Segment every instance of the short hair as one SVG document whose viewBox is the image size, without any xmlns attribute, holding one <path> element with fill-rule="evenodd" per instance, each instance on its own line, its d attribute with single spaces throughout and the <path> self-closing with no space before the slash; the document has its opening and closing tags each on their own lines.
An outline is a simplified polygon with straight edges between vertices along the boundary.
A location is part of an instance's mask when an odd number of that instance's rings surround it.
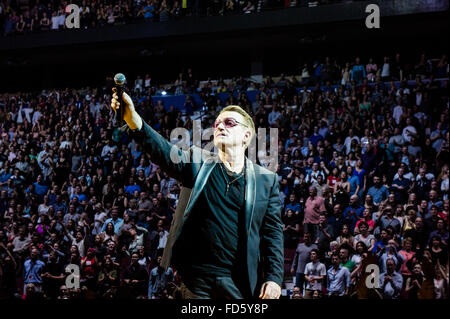
<svg viewBox="0 0 450 319">
<path fill-rule="evenodd" d="M 347 243 L 343 243 L 341 246 L 340 244 L 339 251 L 343 249 L 348 251 L 349 253 L 354 249 Z"/>
<path fill-rule="evenodd" d="M 338 257 L 336 258 L 341 259 L 339 255 L 339 253 L 335 252 L 333 252 L 331 256 L 332 257 Z"/>
<path fill-rule="evenodd" d="M 404 239 L 403 244 L 404 246 L 407 242 L 408 243 L 412 245 L 413 243 L 413 239 L 410 237 L 408 237 Z"/>
<path fill-rule="evenodd" d="M 363 221 L 362 221 L 358 224 L 358 228 L 359 230 L 362 226 L 366 226 L 364 227 L 369 228 L 369 226 L 367 222 Z"/>
<path fill-rule="evenodd" d="M 111 214 L 113 211 L 117 211 L 119 214 L 120 210 L 120 207 L 118 206 L 113 206 L 111 209 Z"/>
<path fill-rule="evenodd" d="M 389 233 L 390 230 L 391 234 L 395 234 L 396 233 L 395 229 L 392 225 L 389 225 L 384 229 Z"/>
<path fill-rule="evenodd" d="M 388 262 L 391 261 L 394 263 L 395 266 L 397 264 L 395 260 L 393 259 L 395 258 L 390 257 L 388 258 L 387 258 L 386 262 L 386 266 Z"/>
<path fill-rule="evenodd" d="M 436 240 L 440 242 L 441 240 L 441 236 L 437 235 L 433 235 L 435 236 L 432 236 L 431 241 L 435 241 Z"/>
<path fill-rule="evenodd" d="M 240 106 L 236 105 L 230 105 L 222 109 L 219 113 L 219 115 L 224 112 L 234 112 L 238 113 L 243 116 L 245 124 L 247 124 L 251 131 L 252 135 L 248 142 L 249 143 L 245 146 L 249 147 L 248 146 L 255 135 L 256 134 L 255 127 L 252 117 Z"/>
<path fill-rule="evenodd" d="M 319 250 L 315 248 L 311 250 L 310 253 L 313 252 L 315 252 L 318 257 L 319 257 Z"/>
</svg>

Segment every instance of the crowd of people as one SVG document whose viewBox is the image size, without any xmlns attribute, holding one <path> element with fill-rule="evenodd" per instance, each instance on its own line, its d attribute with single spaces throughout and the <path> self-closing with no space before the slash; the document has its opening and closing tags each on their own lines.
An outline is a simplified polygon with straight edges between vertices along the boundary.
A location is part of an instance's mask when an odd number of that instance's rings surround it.
<svg viewBox="0 0 450 319">
<path fill-rule="evenodd" d="M 23 34 L 50 31 L 56 31 L 66 29 L 65 20 L 73 11 L 66 11 L 67 4 L 75 4 L 79 6 L 80 28 L 84 29 L 141 22 L 162 22 L 179 19 L 186 16 L 210 16 L 240 14 L 249 14 L 286 7 L 309 6 L 317 6 L 320 1 L 310 1 L 260 0 L 214 0 L 210 1 L 198 0 L 83 0 L 79 1 L 29 0 L 0 0 L 0 30 L 2 35 Z M 338 1 L 321 1 L 326 3 Z"/>
<path fill-rule="evenodd" d="M 192 70 L 181 74 L 174 88 L 178 93 L 203 92 L 208 108 L 202 118 L 203 128 L 210 127 L 220 109 L 229 104 L 241 104 L 252 116 L 257 128 L 278 128 L 278 167 L 284 238 L 285 270 L 285 289 L 295 277 L 293 288 L 284 294 L 286 298 L 339 298 L 348 297 L 448 299 L 449 258 L 448 253 L 449 190 L 448 63 L 446 56 L 435 60 L 422 55 L 414 65 L 404 64 L 398 53 L 390 63 L 389 56 L 380 61 L 353 59 L 341 68 L 330 57 L 305 66 L 300 79 L 281 75 L 276 82 L 269 76 L 260 84 L 241 77 L 213 87 L 211 80 L 201 85 Z M 112 79 L 108 78 L 104 87 L 80 89 L 53 89 L 36 93 L 0 93 L 0 298 L 37 299 L 143 298 L 172 299 L 178 283 L 177 270 L 171 267 L 165 270 L 159 265 L 177 203 L 181 185 L 142 152 L 141 147 L 119 130 L 110 107 Z M 168 140 L 173 127 L 183 127 L 192 131 L 192 118 L 189 114 L 166 106 L 151 95 L 157 90 L 149 75 L 141 76 L 128 83 L 137 112 Z M 376 266 L 379 274 L 371 287 L 364 286 L 369 265 Z M 258 90 L 257 98 L 251 102 L 247 96 L 249 88 Z M 230 93 L 224 102 L 214 97 L 218 92 Z"/>
</svg>

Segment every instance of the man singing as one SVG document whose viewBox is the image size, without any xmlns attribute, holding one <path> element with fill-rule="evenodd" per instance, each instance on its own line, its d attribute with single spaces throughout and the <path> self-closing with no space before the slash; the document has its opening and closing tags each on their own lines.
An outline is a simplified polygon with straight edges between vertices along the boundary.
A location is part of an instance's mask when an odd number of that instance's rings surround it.
<svg viewBox="0 0 450 319">
<path fill-rule="evenodd" d="M 231 299 L 254 298 L 275 299 L 280 298 L 284 264 L 283 245 L 283 237 L 278 179 L 276 174 L 250 161 L 245 155 L 245 151 L 255 134 L 253 119 L 240 106 L 228 106 L 221 111 L 214 123 L 214 145 L 218 151 L 217 155 L 193 145 L 187 150 L 183 150 L 171 144 L 144 122 L 135 110 L 131 98 L 124 92 L 121 103 L 114 91 L 111 106 L 116 113 L 123 104 L 124 119 L 127 124 L 122 129 L 130 134 L 141 146 L 154 162 L 183 184 L 175 214 L 171 226 L 161 265 L 165 270 L 172 264 L 178 271 L 182 283 L 177 295 L 184 299 L 199 298 L 208 299 L 212 298 Z"/>
</svg>

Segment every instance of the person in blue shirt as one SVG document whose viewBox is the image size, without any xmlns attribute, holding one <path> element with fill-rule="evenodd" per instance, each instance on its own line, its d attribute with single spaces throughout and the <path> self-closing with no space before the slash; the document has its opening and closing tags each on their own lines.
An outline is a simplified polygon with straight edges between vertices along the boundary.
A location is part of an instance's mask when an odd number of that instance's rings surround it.
<svg viewBox="0 0 450 319">
<path fill-rule="evenodd" d="M 327 287 L 328 293 L 330 297 L 337 297 L 346 296 L 349 294 L 349 290 L 351 282 L 351 278 L 350 272 L 347 267 L 341 266 L 341 261 L 338 253 L 333 253 L 331 260 L 332 265 L 327 272 Z"/>
<path fill-rule="evenodd" d="M 114 231 L 119 237 L 120 233 L 120 229 L 123 224 L 123 219 L 118 217 L 119 213 L 119 208 L 117 207 L 113 207 L 111 211 L 111 218 L 107 219 L 104 223 L 102 227 L 102 231 L 103 233 L 106 229 L 106 226 L 110 223 L 112 223 L 114 226 Z"/>
<path fill-rule="evenodd" d="M 160 266 L 161 261 L 162 257 L 158 255 L 157 262 L 157 266 L 152 269 L 150 273 L 149 281 L 148 286 L 148 299 L 158 299 L 164 296 L 164 291 L 166 288 L 168 282 L 172 282 L 174 279 L 174 273 L 172 268 L 169 266 L 166 272 L 163 267 Z"/>
<path fill-rule="evenodd" d="M 353 67 L 351 71 L 351 81 L 354 81 L 358 83 L 361 83 L 364 78 L 366 78 L 366 72 L 364 66 L 365 65 L 360 64 L 360 59 L 358 56 L 355 61 L 355 65 Z"/>
<path fill-rule="evenodd" d="M 396 270 L 399 270 L 401 266 L 404 262 L 404 257 L 400 254 L 397 251 L 397 244 L 394 239 L 390 239 L 387 246 L 383 249 L 383 253 L 380 252 L 378 255 L 378 263 L 380 267 L 380 272 L 382 273 L 386 272 L 387 268 L 387 261 L 390 259 L 394 260 Z"/>
<path fill-rule="evenodd" d="M 53 205 L 55 212 L 59 211 L 59 210 L 63 212 L 64 214 L 66 213 L 68 208 L 67 207 L 67 203 L 65 202 L 60 194 L 59 194 L 57 195 L 56 196 L 56 201 Z"/>
<path fill-rule="evenodd" d="M 4 30 L 4 34 L 7 35 L 14 32 L 15 28 L 15 22 L 12 17 L 14 16 L 11 13 L 8 17 L 8 18 L 5 23 Z"/>
<path fill-rule="evenodd" d="M 42 175 L 38 175 L 37 180 L 33 185 L 35 186 L 35 193 L 41 197 L 42 197 L 46 194 L 48 190 L 48 186 L 41 184 L 42 182 Z"/>
<path fill-rule="evenodd" d="M 39 252 L 37 248 L 33 248 L 31 252 L 31 258 L 26 260 L 24 263 L 23 273 L 24 277 L 24 294 L 26 294 L 26 286 L 29 284 L 34 284 L 35 288 L 35 291 L 42 291 L 42 285 L 43 283 L 42 274 L 45 267 L 45 263 L 39 259 Z"/>
<path fill-rule="evenodd" d="M 391 189 L 394 193 L 395 198 L 396 202 L 403 204 L 406 203 L 407 198 L 410 186 L 410 180 L 404 177 L 404 169 L 399 167 L 398 172 L 398 176 L 392 183 Z"/>
<path fill-rule="evenodd" d="M 135 191 L 141 192 L 141 189 L 139 185 L 137 185 L 133 177 L 130 177 L 129 182 L 129 186 L 128 184 L 125 188 L 125 192 L 129 194 L 129 195 L 133 195 Z"/>
<path fill-rule="evenodd" d="M 6 183 L 8 180 L 12 175 L 8 170 L 9 169 L 5 169 L 3 173 L 0 176 L 0 183 Z M 6 164 L 5 165 L 6 167 Z"/>
<path fill-rule="evenodd" d="M 151 169 L 150 165 L 148 165 L 147 161 L 143 156 L 140 160 L 140 164 L 136 169 L 136 170 L 139 174 L 140 169 L 144 171 L 145 177 L 149 177 L 150 173 L 151 173 Z"/>
<path fill-rule="evenodd" d="M 133 160 L 133 165 L 136 166 L 137 166 L 137 160 L 142 154 L 141 146 L 138 144 L 137 144 L 135 149 L 131 151 L 131 153 Z"/>
<path fill-rule="evenodd" d="M 372 197 L 374 204 L 378 206 L 381 202 L 388 198 L 389 194 L 388 190 L 385 186 L 381 184 L 381 177 L 377 176 L 374 176 L 373 180 L 374 184 L 371 188 L 370 187 L 367 194 L 372 196 Z"/>
<path fill-rule="evenodd" d="M 314 126 L 314 132 L 309 139 L 314 146 L 317 146 L 318 142 L 324 139 L 323 138 L 318 132 L 318 126 Z"/>
<path fill-rule="evenodd" d="M 379 258 L 385 251 L 387 246 L 390 239 L 389 236 L 388 232 L 386 229 L 382 229 L 380 232 L 380 239 L 374 246 L 373 251 L 372 249 L 372 254 L 376 254 Z"/>
<path fill-rule="evenodd" d="M 319 146 L 318 149 L 319 152 L 318 153 L 315 157 L 314 155 L 314 162 L 320 164 L 321 164 L 321 162 L 327 163 L 329 162 L 328 158 L 325 153 L 325 148 L 321 146 Z"/>
<path fill-rule="evenodd" d="M 358 176 L 354 175 L 353 174 L 353 167 L 349 166 L 348 165 L 347 170 L 348 181 L 350 184 L 350 190 L 349 195 L 351 196 L 355 194 L 359 197 L 360 183 Z"/>
<path fill-rule="evenodd" d="M 87 196 L 82 193 L 81 192 L 81 187 L 78 185 L 77 184 L 75 194 L 74 194 L 70 196 L 70 200 L 71 202 L 73 198 L 76 197 L 78 198 L 78 202 L 80 203 L 84 201 L 87 201 Z"/>
<path fill-rule="evenodd" d="M 7 192 L 8 197 L 11 197 L 12 193 L 17 190 L 16 189 L 14 185 L 14 180 L 11 176 L 6 183 L 6 185 L 3 185 L 0 189 Z M 25 192 L 26 194 L 27 192 L 28 188 Z"/>
<path fill-rule="evenodd" d="M 364 206 L 359 205 L 359 199 L 357 195 L 352 195 L 350 198 L 350 205 L 344 210 L 343 215 L 345 222 L 349 225 L 351 230 L 355 229 L 356 224 L 358 220 L 362 218 L 363 210 L 364 212 Z"/>
<path fill-rule="evenodd" d="M 397 299 L 400 297 L 400 293 L 403 285 L 403 279 L 402 275 L 395 271 L 396 264 L 394 258 L 390 258 L 386 260 L 386 271 L 381 274 L 379 278 L 379 284 L 383 298 L 384 299 Z"/>
<path fill-rule="evenodd" d="M 321 82 L 321 74 L 323 66 L 323 64 L 316 61 L 314 64 L 315 69 L 314 72 L 314 76 L 317 82 Z"/>
<path fill-rule="evenodd" d="M 297 196 L 293 193 L 291 193 L 289 199 L 289 203 L 286 205 L 285 210 L 289 209 L 293 210 L 293 212 L 297 214 L 301 212 L 302 210 L 301 205 L 297 202 L 296 197 Z"/>
<path fill-rule="evenodd" d="M 285 213 L 287 213 L 287 210 L 290 209 L 294 212 L 294 215 L 298 218 L 302 217 L 301 216 L 302 210 L 301 204 L 297 202 L 296 197 L 297 196 L 293 193 L 292 192 L 289 196 L 289 201 L 285 208 Z"/>
<path fill-rule="evenodd" d="M 289 147 L 297 145 L 297 135 L 294 135 L 294 131 L 290 131 L 290 135 L 289 139 L 286 140 L 285 147 L 284 147 L 286 152 L 287 152 Z"/>
<path fill-rule="evenodd" d="M 153 20 L 154 16 L 155 7 L 152 0 L 148 1 L 147 0 L 146 4 L 143 9 L 144 17 L 147 20 Z"/>
</svg>

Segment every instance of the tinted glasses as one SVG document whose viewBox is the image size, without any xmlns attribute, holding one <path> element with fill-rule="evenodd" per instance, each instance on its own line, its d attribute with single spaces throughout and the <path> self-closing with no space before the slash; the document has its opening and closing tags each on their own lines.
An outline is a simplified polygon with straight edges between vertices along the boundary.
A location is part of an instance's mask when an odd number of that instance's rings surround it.
<svg viewBox="0 0 450 319">
<path fill-rule="evenodd" d="M 214 123 L 213 127 L 216 129 L 220 124 L 221 123 L 223 122 L 225 127 L 227 128 L 231 128 L 239 124 L 244 126 L 248 126 L 246 124 L 238 122 L 238 121 L 233 118 L 224 118 L 223 120 L 217 119 Z"/>
</svg>

